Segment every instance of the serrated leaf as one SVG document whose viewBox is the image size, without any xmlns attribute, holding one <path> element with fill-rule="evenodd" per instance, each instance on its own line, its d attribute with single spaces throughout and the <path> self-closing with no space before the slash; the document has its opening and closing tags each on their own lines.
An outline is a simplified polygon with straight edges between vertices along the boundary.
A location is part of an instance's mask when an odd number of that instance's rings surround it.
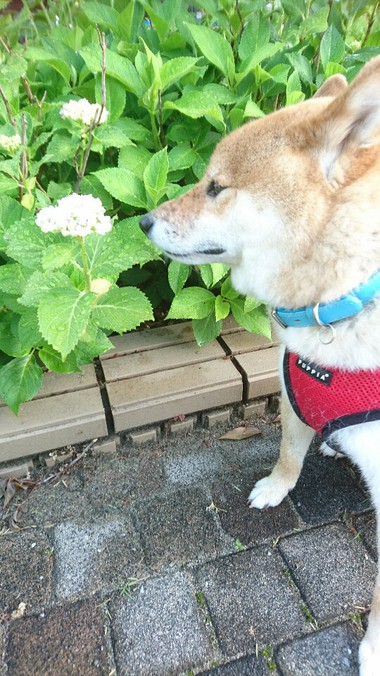
<svg viewBox="0 0 380 676">
<path fill-rule="evenodd" d="M 76 353 L 74 351 L 67 355 L 66 359 L 64 361 L 59 352 L 49 345 L 45 345 L 41 350 L 40 348 L 38 355 L 41 360 L 50 371 L 63 373 L 82 372 L 78 364 Z"/>
<path fill-rule="evenodd" d="M 65 62 L 64 60 L 59 58 L 54 54 L 40 47 L 28 46 L 28 49 L 24 51 L 25 58 L 31 61 L 35 62 L 42 61 L 47 63 L 63 77 L 67 84 L 69 84 L 72 75 L 72 71 L 70 65 Z"/>
<path fill-rule="evenodd" d="M 193 91 L 188 91 L 180 98 L 175 101 L 166 101 L 164 104 L 164 108 L 177 110 L 186 115 L 194 119 L 206 116 L 216 120 L 224 125 L 223 116 L 220 107 L 212 96 L 200 90 L 191 90 Z"/>
<path fill-rule="evenodd" d="M 27 355 L 23 357 L 14 359 L 1 368 L 0 373 L 0 396 L 7 405 L 17 415 L 20 404 L 33 398 L 38 392 L 42 383 L 42 369 L 37 365 L 34 355 Z"/>
<path fill-rule="evenodd" d="M 99 24 L 100 26 L 108 28 L 118 35 L 118 20 L 119 14 L 114 8 L 98 2 L 87 1 L 81 5 L 81 10 L 93 25 Z"/>
<path fill-rule="evenodd" d="M 52 162 L 57 163 L 68 161 L 73 162 L 78 145 L 78 139 L 70 135 L 64 131 L 57 131 L 54 135 L 47 147 L 43 157 L 43 163 L 50 163 Z"/>
<path fill-rule="evenodd" d="M 113 344 L 102 330 L 97 329 L 93 338 L 88 340 L 83 338 L 79 341 L 75 349 L 75 352 L 78 358 L 79 363 L 83 364 L 90 363 L 95 358 L 113 348 Z"/>
<path fill-rule="evenodd" d="M 173 58 L 164 63 L 160 69 L 161 89 L 162 92 L 170 86 L 178 81 L 188 73 L 194 71 L 196 65 L 200 58 L 186 57 L 179 57 L 177 58 Z"/>
<path fill-rule="evenodd" d="M 28 268 L 36 269 L 40 267 L 47 245 L 57 242 L 57 235 L 53 233 L 43 233 L 33 220 L 26 219 L 15 223 L 9 228 L 7 236 L 8 240 L 7 254 Z"/>
<path fill-rule="evenodd" d="M 271 337 L 271 328 L 269 319 L 265 307 L 262 305 L 250 312 L 246 312 L 244 308 L 244 300 L 240 298 L 231 301 L 231 310 L 234 317 L 238 324 L 252 333 L 263 335 L 270 339 Z"/>
<path fill-rule="evenodd" d="M 29 276 L 23 266 L 17 263 L 8 263 L 0 266 L 0 289 L 6 293 L 14 295 L 18 295 L 22 294 Z"/>
<path fill-rule="evenodd" d="M 185 143 L 181 143 L 176 146 L 170 151 L 168 156 L 169 164 L 169 171 L 175 171 L 188 168 L 192 166 L 196 159 L 196 154 L 189 144 Z"/>
<path fill-rule="evenodd" d="M 312 13 L 301 23 L 300 28 L 300 35 L 305 36 L 315 33 L 322 33 L 327 30 L 328 24 L 328 17 L 330 12 L 330 8 L 328 4 L 327 5 Z"/>
<path fill-rule="evenodd" d="M 230 307 L 231 307 L 229 302 L 222 298 L 222 296 L 217 296 L 215 302 L 215 316 L 217 321 L 223 320 L 224 319 L 229 315 L 230 311 Z"/>
<path fill-rule="evenodd" d="M 153 203 L 153 206 L 156 206 L 160 198 L 164 195 L 169 164 L 168 162 L 167 149 L 164 148 L 152 156 L 145 169 L 143 177 L 145 188 Z"/>
<path fill-rule="evenodd" d="M 18 335 L 21 343 L 27 346 L 28 349 L 37 347 L 42 344 L 43 340 L 39 329 L 37 312 L 36 308 L 29 308 L 23 312 L 23 313 L 20 317 L 18 324 Z"/>
<path fill-rule="evenodd" d="M 120 168 L 107 168 L 93 173 L 100 181 L 106 190 L 114 197 L 120 201 L 131 206 L 142 208 L 147 208 L 144 186 L 142 181 L 129 170 Z"/>
<path fill-rule="evenodd" d="M 44 273 L 36 270 L 29 279 L 27 287 L 22 295 L 19 299 L 19 304 L 29 307 L 38 306 L 41 298 L 45 293 L 55 288 L 63 289 L 64 288 L 75 288 L 70 278 L 62 272 L 50 272 Z"/>
<path fill-rule="evenodd" d="M 94 302 L 94 294 L 82 292 L 75 288 L 67 288 L 63 289 L 52 289 L 42 296 L 38 310 L 39 327 L 42 335 L 49 344 L 62 355 L 63 360 L 75 348 L 88 322 Z"/>
<path fill-rule="evenodd" d="M 42 258 L 42 266 L 45 271 L 56 270 L 64 266 L 77 257 L 80 252 L 79 247 L 76 241 L 70 241 L 61 242 L 56 244 L 49 245 L 46 250 Z"/>
<path fill-rule="evenodd" d="M 143 95 L 145 88 L 144 84 L 140 78 L 134 65 L 126 58 L 107 48 L 106 51 L 106 63 L 107 75 L 114 78 L 123 84 L 127 90 L 139 97 Z M 92 73 L 101 73 L 102 56 L 100 46 L 93 43 L 85 46 L 81 49 L 80 54 L 84 60 L 87 66 Z"/>
<path fill-rule="evenodd" d="M 21 341 L 18 332 L 18 323 L 21 316 L 9 312 L 1 315 L 0 328 L 0 350 L 6 354 L 13 357 L 22 357 L 30 351 L 30 345 L 28 341 L 25 343 Z"/>
<path fill-rule="evenodd" d="M 189 276 L 191 271 L 191 267 L 185 264 L 175 261 L 171 261 L 168 268 L 168 278 L 169 284 L 174 293 L 177 294 L 183 287 L 187 280 Z"/>
<path fill-rule="evenodd" d="M 97 140 L 106 148 L 110 147 L 121 148 L 128 146 L 134 146 L 134 143 L 130 140 L 125 132 L 120 128 L 113 125 L 102 125 L 95 130 L 94 137 Z"/>
<path fill-rule="evenodd" d="M 199 346 L 202 346 L 215 339 L 220 333 L 222 326 L 222 321 L 216 321 L 215 316 L 212 312 L 208 316 L 202 319 L 192 319 L 192 326 L 195 338 Z"/>
<path fill-rule="evenodd" d="M 203 319 L 213 312 L 215 303 L 215 296 L 209 291 L 200 287 L 188 287 L 181 290 L 174 298 L 166 319 Z"/>
<path fill-rule="evenodd" d="M 213 283 L 213 274 L 212 269 L 210 264 L 203 264 L 199 266 L 199 271 L 203 282 L 207 288 L 211 287 Z"/>
<path fill-rule="evenodd" d="M 343 58 L 345 51 L 345 44 L 341 35 L 333 25 L 330 25 L 324 34 L 320 46 L 320 52 L 321 62 L 325 71 L 330 62 L 339 63 Z"/>
<path fill-rule="evenodd" d="M 286 55 L 293 68 L 298 74 L 302 81 L 307 84 L 313 84 L 313 76 L 311 67 L 310 62 L 307 58 L 298 52 L 290 53 Z"/>
<path fill-rule="evenodd" d="M 208 60 L 212 63 L 232 82 L 234 73 L 234 59 L 232 49 L 230 44 L 222 35 L 211 29 L 205 26 L 201 26 L 184 22 L 187 28 L 200 50 Z"/>
<path fill-rule="evenodd" d="M 265 116 L 265 114 L 259 107 L 257 103 L 251 100 L 248 100 L 244 111 L 244 118 L 260 118 Z"/>
<path fill-rule="evenodd" d="M 268 44 L 270 37 L 270 24 L 268 20 L 256 15 L 255 18 L 249 21 L 245 27 L 240 40 L 239 49 L 239 55 L 242 61 L 244 61 L 250 58 L 254 52 Z"/>
<path fill-rule="evenodd" d="M 0 250 L 4 250 L 7 246 L 8 242 L 4 238 L 4 234 L 10 226 L 14 223 L 29 215 L 26 209 L 21 206 L 17 201 L 6 195 L 0 195 Z"/>
<path fill-rule="evenodd" d="M 143 322 L 153 319 L 153 315 L 151 305 L 148 299 L 139 289 L 132 287 L 121 287 L 113 286 L 106 294 L 99 299 L 93 313 L 93 320 L 99 327 L 115 331 L 121 333 L 129 331 L 136 328 Z"/>
</svg>

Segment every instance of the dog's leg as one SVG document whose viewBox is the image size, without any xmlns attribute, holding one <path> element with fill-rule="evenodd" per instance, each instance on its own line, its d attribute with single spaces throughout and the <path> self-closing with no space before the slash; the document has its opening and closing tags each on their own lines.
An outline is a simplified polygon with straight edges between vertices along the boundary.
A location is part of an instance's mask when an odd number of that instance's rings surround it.
<svg viewBox="0 0 380 676">
<path fill-rule="evenodd" d="M 360 646 L 359 654 L 360 662 L 360 676 L 380 676 L 380 569 L 376 581 L 372 601 L 367 630 Z M 379 458 L 378 462 L 365 464 L 360 463 L 362 472 L 370 489 L 372 500 L 376 510 L 377 526 L 377 544 L 378 560 L 380 555 L 380 465 Z M 379 451 L 378 447 L 372 448 L 372 454 L 378 455 Z M 378 564 L 380 567 L 380 560 Z"/>
<path fill-rule="evenodd" d="M 297 417 L 292 408 L 285 392 L 283 390 L 281 404 L 282 436 L 279 460 L 270 475 L 258 481 L 250 494 L 249 499 L 250 506 L 261 509 L 270 506 L 277 506 L 295 485 L 300 474 L 304 458 L 315 432 Z"/>
</svg>

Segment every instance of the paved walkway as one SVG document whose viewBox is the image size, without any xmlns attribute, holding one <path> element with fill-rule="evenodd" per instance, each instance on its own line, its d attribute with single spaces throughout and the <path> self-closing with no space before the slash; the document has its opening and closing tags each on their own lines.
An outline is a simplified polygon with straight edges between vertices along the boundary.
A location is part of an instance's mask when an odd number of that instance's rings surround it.
<svg viewBox="0 0 380 676">
<path fill-rule="evenodd" d="M 279 507 L 262 512 L 247 509 L 246 498 L 255 480 L 264 475 L 276 460 L 280 431 L 277 423 L 259 420 L 262 434 L 243 441 L 219 441 L 221 429 L 207 430 L 199 428 L 185 436 L 163 438 L 158 444 L 138 448 L 124 441 L 116 454 L 87 456 L 58 478 L 32 490 L 22 509 L 14 510 L 27 496 L 20 489 L 9 505 L 7 518 L 17 517 L 24 530 L 0 535 L 0 641 L 4 642 L 3 669 L 7 676 L 130 675 L 212 674 L 216 676 L 264 675 L 277 671 L 286 676 L 334 676 L 358 674 L 357 651 L 375 576 L 375 520 L 364 489 L 350 464 L 310 453 L 297 488 Z M 53 472 L 46 469 L 40 472 L 39 479 Z"/>
</svg>

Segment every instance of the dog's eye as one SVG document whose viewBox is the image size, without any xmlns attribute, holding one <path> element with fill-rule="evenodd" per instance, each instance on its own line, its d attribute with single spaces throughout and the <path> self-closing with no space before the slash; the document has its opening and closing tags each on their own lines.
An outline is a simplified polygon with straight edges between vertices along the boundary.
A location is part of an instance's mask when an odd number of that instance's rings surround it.
<svg viewBox="0 0 380 676">
<path fill-rule="evenodd" d="M 221 192 L 225 189 L 225 186 L 220 185 L 217 181 L 212 180 L 209 184 L 207 188 L 207 195 L 211 197 L 215 197 Z"/>
</svg>

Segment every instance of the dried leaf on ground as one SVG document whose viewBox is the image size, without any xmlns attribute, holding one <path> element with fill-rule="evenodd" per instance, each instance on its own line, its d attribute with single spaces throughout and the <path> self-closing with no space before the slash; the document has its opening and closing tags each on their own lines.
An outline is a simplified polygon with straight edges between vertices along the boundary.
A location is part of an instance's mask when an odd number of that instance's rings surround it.
<svg viewBox="0 0 380 676">
<path fill-rule="evenodd" d="M 254 436 L 262 434 L 261 430 L 254 426 L 240 426 L 231 430 L 224 434 L 219 437 L 220 440 L 240 440 L 250 438 Z"/>
</svg>

